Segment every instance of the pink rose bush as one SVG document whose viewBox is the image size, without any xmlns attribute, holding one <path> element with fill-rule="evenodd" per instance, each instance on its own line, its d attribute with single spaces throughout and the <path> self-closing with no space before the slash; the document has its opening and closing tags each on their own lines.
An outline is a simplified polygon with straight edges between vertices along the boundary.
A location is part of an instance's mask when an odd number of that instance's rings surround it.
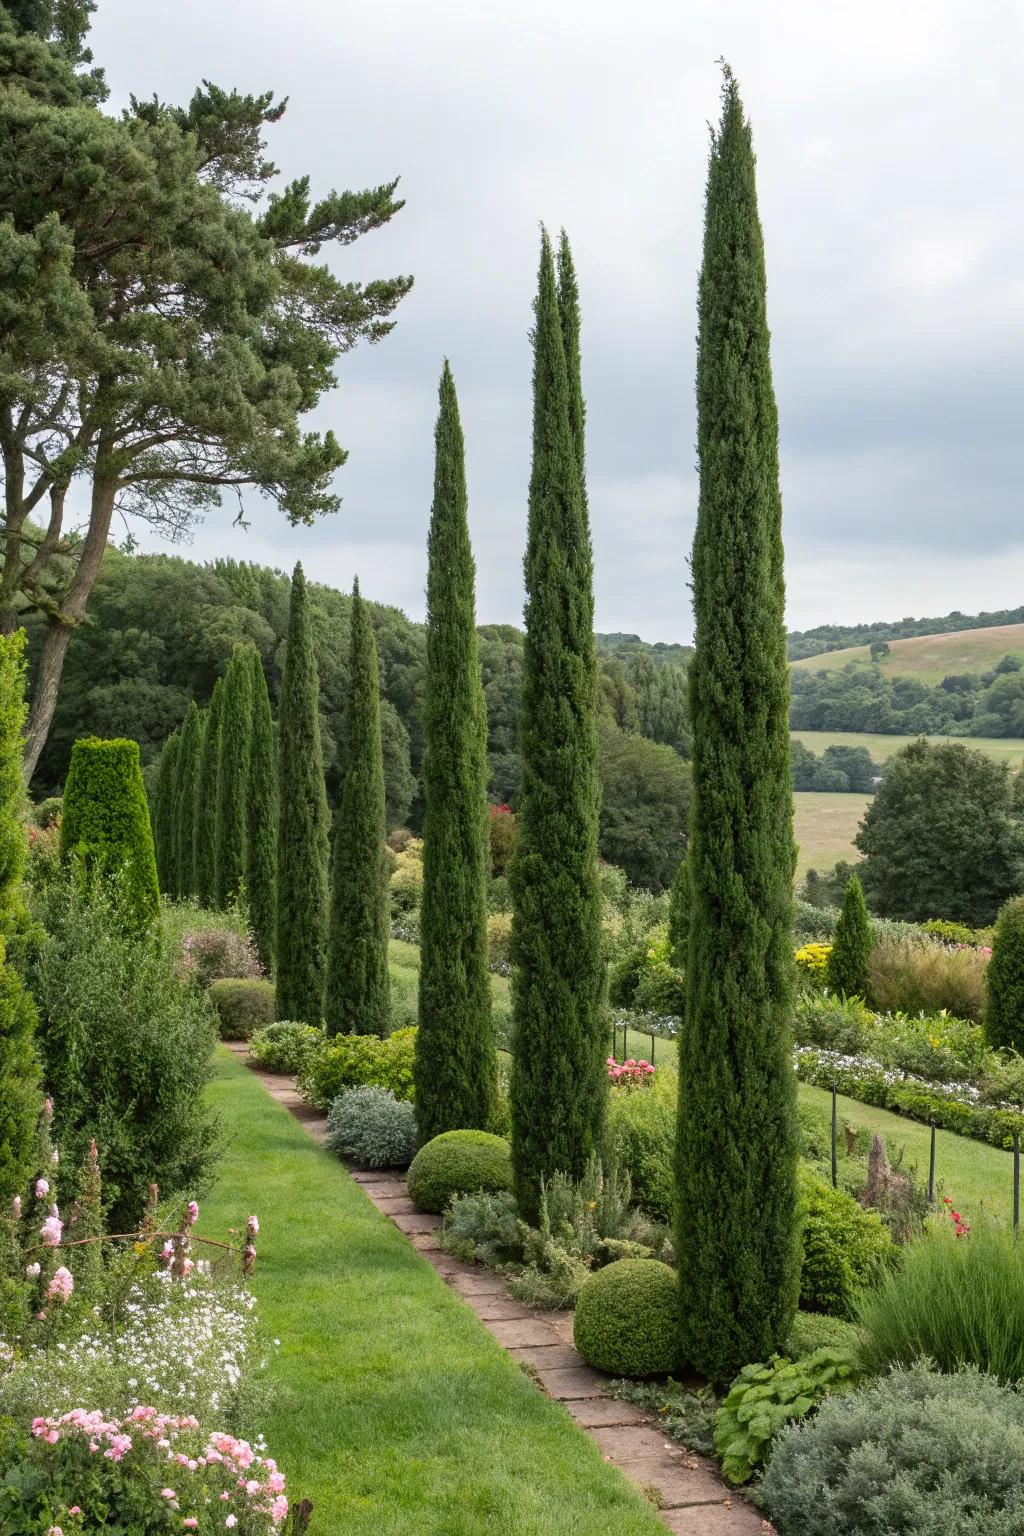
<svg viewBox="0 0 1024 1536">
<path fill-rule="evenodd" d="M 655 1070 L 654 1066 L 645 1059 L 638 1060 L 631 1058 L 620 1063 L 610 1056 L 606 1061 L 607 1076 L 610 1083 L 614 1086 L 626 1087 L 641 1086 L 652 1081 Z"/>
</svg>

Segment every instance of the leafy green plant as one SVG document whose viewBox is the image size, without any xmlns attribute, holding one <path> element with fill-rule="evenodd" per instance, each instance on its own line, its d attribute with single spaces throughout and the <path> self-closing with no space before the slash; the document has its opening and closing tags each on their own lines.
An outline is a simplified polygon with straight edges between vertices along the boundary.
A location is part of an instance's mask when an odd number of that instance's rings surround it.
<svg viewBox="0 0 1024 1536">
<path fill-rule="evenodd" d="M 830 1393 L 852 1390 L 861 1374 L 854 1357 L 840 1350 L 825 1348 L 796 1361 L 775 1356 L 769 1364 L 748 1364 L 738 1375 L 716 1414 L 713 1444 L 726 1479 L 735 1484 L 747 1482 L 764 1462 L 775 1437 L 786 1424 L 804 1417 Z"/>
<path fill-rule="evenodd" d="M 118 922 L 140 933 L 152 926 L 159 909 L 159 888 L 149 812 L 141 773 L 138 742 L 122 739 L 105 741 L 92 736 L 74 743 L 64 794 L 60 836 L 61 855 L 75 858 L 86 875 L 111 879 L 118 894 Z"/>
<path fill-rule="evenodd" d="M 440 1134 L 420 1148 L 412 1162 L 408 1177 L 408 1195 L 418 1210 L 439 1213 L 444 1211 L 453 1195 L 485 1191 L 495 1192 L 512 1188 L 512 1176 L 509 1145 L 504 1139 L 483 1131 L 457 1130 Z"/>
<path fill-rule="evenodd" d="M 844 1190 L 835 1188 L 801 1170 L 803 1260 L 800 1277 L 800 1304 L 804 1309 L 849 1318 L 853 1316 L 860 1290 L 881 1278 L 895 1255 L 895 1245 L 885 1221 L 874 1211 L 864 1209 Z"/>
<path fill-rule="evenodd" d="M 249 1060 L 265 1072 L 299 1075 L 325 1043 L 323 1030 L 294 1021 L 277 1021 L 255 1031 L 249 1041 Z"/>
<path fill-rule="evenodd" d="M 669 1075 L 656 1073 L 653 1082 L 641 1091 L 611 1088 L 606 1121 L 611 1154 L 630 1179 L 633 1198 L 638 1207 L 657 1220 L 671 1221 L 675 1197 L 673 1169 L 676 1112 L 674 1080 Z"/>
<path fill-rule="evenodd" d="M 656 1259 L 622 1259 L 592 1274 L 581 1287 L 574 1317 L 574 1344 L 587 1363 L 614 1376 L 641 1378 L 672 1372 L 680 1364 L 680 1303 L 678 1281 L 674 1269 Z"/>
<path fill-rule="evenodd" d="M 527 1228 L 528 1239 L 523 1253 L 529 1262 L 508 1277 L 509 1293 L 524 1305 L 544 1310 L 572 1309 L 577 1305 L 580 1292 L 590 1273 L 584 1261 L 549 1240 L 539 1241 L 537 1231 Z"/>
<path fill-rule="evenodd" d="M 328 1114 L 326 1146 L 364 1168 L 400 1168 L 409 1166 L 415 1152 L 417 1131 L 415 1113 L 411 1102 L 397 1099 L 389 1089 L 367 1085 L 345 1090 L 333 1103 Z"/>
<path fill-rule="evenodd" d="M 994 1379 L 969 1369 L 944 1377 L 921 1366 L 889 1374 L 853 1393 L 826 1401 L 809 1421 L 785 1429 L 773 1449 L 758 1497 L 763 1508 L 786 1536 L 864 1536 L 884 1531 L 889 1536 L 1014 1536 L 1024 1528 L 1024 1395 L 1001 1387 Z"/>
<path fill-rule="evenodd" d="M 445 1210 L 439 1239 L 442 1249 L 465 1262 L 479 1261 L 490 1266 L 517 1261 L 522 1258 L 522 1229 L 514 1198 L 508 1190 L 486 1191 L 454 1196 Z"/>
<path fill-rule="evenodd" d="M 856 1054 L 866 1049 L 873 1015 L 860 997 L 843 998 L 831 993 L 812 992 L 802 994 L 796 1002 L 794 1035 L 797 1044 L 815 1045 L 845 1053 Z"/>
<path fill-rule="evenodd" d="M 265 979 L 224 978 L 213 982 L 208 989 L 208 995 L 217 1013 L 221 1038 L 227 1040 L 248 1040 L 256 1030 L 274 1022 L 275 991 L 273 983 Z"/>
<path fill-rule="evenodd" d="M 298 1085 L 301 1095 L 315 1107 L 326 1110 L 344 1088 L 363 1085 L 373 1085 L 388 1088 L 400 1099 L 413 1100 L 413 1061 L 415 1028 L 398 1029 L 385 1039 L 368 1035 L 338 1035 L 329 1040 L 323 1048 L 312 1054 L 301 1070 Z"/>
<path fill-rule="evenodd" d="M 626 1378 L 613 1381 L 608 1389 L 615 1398 L 643 1408 L 656 1418 L 658 1430 L 698 1454 L 711 1455 L 714 1449 L 713 1437 L 714 1421 L 718 1406 L 718 1399 L 710 1387 L 687 1387 L 671 1379 L 654 1383 L 632 1381 Z"/>
</svg>

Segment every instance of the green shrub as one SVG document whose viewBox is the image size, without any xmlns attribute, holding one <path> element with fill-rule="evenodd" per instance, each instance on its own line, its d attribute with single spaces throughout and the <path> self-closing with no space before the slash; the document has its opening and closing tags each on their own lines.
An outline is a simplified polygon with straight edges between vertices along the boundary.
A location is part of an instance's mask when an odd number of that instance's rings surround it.
<svg viewBox="0 0 1024 1536">
<path fill-rule="evenodd" d="M 75 857 L 89 876 L 97 874 L 116 880 L 119 919 L 130 928 L 142 932 L 154 922 L 159 910 L 159 888 L 148 806 L 141 772 L 138 743 L 127 739 L 103 740 L 93 737 L 74 742 L 64 793 L 60 838 L 61 857 Z"/>
<path fill-rule="evenodd" d="M 776 1444 L 758 1495 L 760 1503 L 785 1536 L 996 1536 L 1018 1536 L 1024 1528 L 1024 1397 L 971 1370 L 945 1377 L 919 1367 L 907 1372 L 895 1372 L 850 1394 L 827 1401 L 813 1418 L 782 1433 Z"/>
<path fill-rule="evenodd" d="M 375 1086 L 361 1086 L 345 1090 L 332 1104 L 328 1114 L 328 1135 L 326 1146 L 364 1168 L 404 1168 L 411 1162 L 416 1146 L 416 1120 L 412 1103 L 397 1099 L 390 1090 Z"/>
<path fill-rule="evenodd" d="M 800 1287 L 800 1307 L 849 1319 L 853 1315 L 861 1289 L 881 1278 L 896 1252 L 888 1226 L 876 1212 L 863 1209 L 853 1197 L 801 1171 L 803 1257 Z"/>
<path fill-rule="evenodd" d="M 869 917 L 860 880 L 853 874 L 848 881 L 827 964 L 827 982 L 830 989 L 841 996 L 852 997 L 866 997 L 868 989 L 868 963 L 873 941 Z"/>
<path fill-rule="evenodd" d="M 184 975 L 192 975 L 200 987 L 207 987 L 216 981 L 228 979 L 255 979 L 261 976 L 262 970 L 256 949 L 250 934 L 230 926 L 205 926 L 199 930 L 182 932 L 180 940 L 180 972 Z"/>
<path fill-rule="evenodd" d="M 32 1171 L 35 1130 L 42 1105 L 39 1066 L 35 1049 L 36 1009 L 19 976 L 5 960 L 3 942 L 0 938 L 0 1210 L 5 1218 L 12 1197 L 21 1193 Z"/>
<path fill-rule="evenodd" d="M 747 1482 L 768 1456 L 773 1439 L 785 1425 L 805 1417 L 830 1393 L 852 1390 L 859 1378 L 859 1370 L 853 1356 L 827 1347 L 794 1362 L 777 1356 L 768 1364 L 750 1364 L 740 1372 L 718 1410 L 715 1421 L 714 1446 L 726 1479 L 735 1484 Z"/>
<path fill-rule="evenodd" d="M 668 1016 L 681 1017 L 685 1006 L 686 983 L 683 972 L 666 963 L 656 963 L 650 965 L 641 977 L 634 996 L 633 1007 L 640 1012 Z"/>
<path fill-rule="evenodd" d="M 612 1006 L 618 1008 L 632 1008 L 641 979 L 647 967 L 647 956 L 648 944 L 646 938 L 634 943 L 619 956 L 610 967 L 608 997 Z"/>
<path fill-rule="evenodd" d="M 858 1054 L 867 1049 L 873 1015 L 860 998 L 842 998 L 829 993 L 806 992 L 797 999 L 795 1010 L 795 1042 L 801 1045 L 814 1045 L 848 1054 Z"/>
<path fill-rule="evenodd" d="M 31 813 L 34 824 L 39 828 L 44 829 L 52 825 L 62 814 L 63 802 L 61 796 L 51 796 L 33 805 Z"/>
<path fill-rule="evenodd" d="M 299 1091 L 305 1099 L 316 1107 L 325 1110 L 345 1088 L 366 1085 L 389 1088 L 396 1098 L 411 1101 L 414 1096 L 413 1082 L 414 1028 L 407 1028 L 396 1031 L 385 1039 L 376 1036 L 340 1035 L 332 1037 L 324 1047 L 311 1056 L 300 1072 Z"/>
<path fill-rule="evenodd" d="M 986 974 L 987 998 L 984 1019 L 987 1040 L 993 1046 L 1009 1046 L 1020 1052 L 1024 1046 L 1024 898 L 1017 898 L 1005 904 L 998 916 L 991 957 Z"/>
<path fill-rule="evenodd" d="M 633 1198 L 639 1207 L 657 1220 L 671 1221 L 674 1202 L 675 1090 L 672 1078 L 656 1074 L 653 1083 L 642 1088 L 612 1089 L 609 1095 L 606 1125 L 610 1154 L 630 1176 Z"/>
<path fill-rule="evenodd" d="M 859 1327 L 854 1323 L 820 1313 L 798 1311 L 786 1345 L 786 1354 L 792 1359 L 798 1359 L 824 1348 L 842 1351 L 854 1356 L 858 1355 L 861 1335 Z"/>
<path fill-rule="evenodd" d="M 232 978 L 213 981 L 208 990 L 208 995 L 217 1013 L 221 1038 L 225 1040 L 248 1040 L 255 1030 L 265 1027 L 274 1021 L 275 991 L 273 983 L 264 979 L 243 979 Z"/>
<path fill-rule="evenodd" d="M 879 1369 L 928 1357 L 941 1370 L 952 1371 L 965 1364 L 974 1365 L 1009 1384 L 1024 1378 L 1024 1248 L 1009 1231 L 988 1224 L 976 1226 L 969 1236 L 957 1238 L 951 1223 L 941 1222 L 905 1250 L 902 1265 L 878 1289 L 861 1297 L 858 1316 L 864 1331 L 863 1353 L 866 1366 Z"/>
<path fill-rule="evenodd" d="M 252 1063 L 266 1072 L 299 1075 L 317 1052 L 324 1047 L 325 1037 L 322 1030 L 295 1021 L 277 1021 L 254 1032 L 250 1039 L 249 1058 Z"/>
<path fill-rule="evenodd" d="M 932 919 L 920 925 L 922 932 L 946 944 L 957 945 L 972 945 L 977 942 L 975 930 L 963 924 L 943 919 Z"/>
<path fill-rule="evenodd" d="M 391 1035 L 416 1027 L 418 1014 L 418 970 L 391 964 L 389 968 L 389 1011 Z"/>
<path fill-rule="evenodd" d="M 883 938 L 872 950 L 868 966 L 869 991 L 874 1003 L 883 1012 L 914 1014 L 947 1012 L 958 1018 L 981 1023 L 985 1004 L 985 977 L 988 958 L 981 949 L 952 949 L 943 944 L 910 938 Z"/>
<path fill-rule="evenodd" d="M 588 1278 L 580 1290 L 574 1318 L 574 1344 L 587 1363 L 612 1375 L 640 1379 L 673 1371 L 680 1364 L 680 1308 L 678 1278 L 669 1266 L 654 1259 L 625 1259 L 609 1265 Z"/>
<path fill-rule="evenodd" d="M 464 1262 L 478 1261 L 491 1266 L 518 1260 L 522 1255 L 522 1231 L 514 1198 L 509 1190 L 461 1195 L 453 1197 L 445 1211 L 439 1240 L 441 1248 Z"/>
<path fill-rule="evenodd" d="M 553 1243 L 548 1243 L 541 1263 L 532 1260 L 517 1273 L 508 1278 L 509 1291 L 513 1298 L 524 1305 L 546 1311 L 571 1309 L 577 1306 L 579 1295 L 590 1274 L 584 1261 Z"/>
<path fill-rule="evenodd" d="M 440 1134 L 420 1148 L 412 1162 L 408 1177 L 408 1194 L 419 1211 L 442 1213 L 453 1195 L 488 1191 L 493 1192 L 511 1189 L 512 1179 L 509 1143 L 503 1139 L 483 1131 L 457 1130 Z"/>
</svg>

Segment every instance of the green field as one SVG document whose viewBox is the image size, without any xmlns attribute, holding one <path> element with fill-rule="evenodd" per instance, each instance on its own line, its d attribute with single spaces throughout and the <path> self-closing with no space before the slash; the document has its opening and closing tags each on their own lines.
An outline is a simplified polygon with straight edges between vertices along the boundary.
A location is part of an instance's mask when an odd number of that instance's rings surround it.
<svg viewBox="0 0 1024 1536">
<path fill-rule="evenodd" d="M 860 821 L 872 797 L 862 793 L 832 793 L 807 791 L 794 793 L 794 831 L 798 846 L 797 879 L 801 878 L 811 867 L 821 871 L 830 868 L 840 859 L 855 861 L 861 856 L 852 844 Z"/>
<path fill-rule="evenodd" d="M 1006 654 L 1024 655 L 1024 623 L 889 641 L 890 655 L 880 662 L 880 670 L 891 675 L 912 675 L 927 683 L 940 683 L 945 676 L 960 673 L 979 673 L 992 669 Z M 791 664 L 795 669 L 811 671 L 840 669 L 850 662 L 870 663 L 869 645 L 861 645 L 801 659 Z"/>
<path fill-rule="evenodd" d="M 830 746 L 865 747 L 877 763 L 883 762 L 911 741 L 919 738 L 908 736 L 837 731 L 796 730 L 791 732 L 792 739 L 798 741 L 819 756 Z M 1014 770 L 1024 761 L 1024 740 L 1013 738 L 952 737 L 930 736 L 926 740 L 937 743 L 953 740 L 985 753 L 996 761 L 1007 763 Z"/>
</svg>

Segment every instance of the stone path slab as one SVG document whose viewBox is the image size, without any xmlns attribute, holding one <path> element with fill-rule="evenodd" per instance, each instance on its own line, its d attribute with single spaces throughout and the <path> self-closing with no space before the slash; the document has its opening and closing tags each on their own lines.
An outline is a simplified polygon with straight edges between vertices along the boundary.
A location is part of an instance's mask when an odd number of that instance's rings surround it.
<svg viewBox="0 0 1024 1536">
<path fill-rule="evenodd" d="M 510 1295 L 506 1281 L 496 1272 L 461 1262 L 439 1250 L 440 1217 L 415 1212 L 402 1175 L 349 1169 L 366 1196 L 401 1230 L 509 1353 L 598 1445 L 606 1461 L 613 1463 L 655 1504 L 660 1520 L 674 1536 L 773 1536 L 774 1529 L 755 1509 L 721 1481 L 713 1463 L 666 1439 L 656 1424 L 635 1405 L 616 1400 L 607 1393 L 607 1378 L 586 1365 L 573 1346 L 573 1314 L 526 1309 Z M 295 1080 L 254 1070 L 272 1098 L 286 1107 L 321 1145 L 326 1139 L 326 1117 L 306 1104 L 297 1093 Z M 234 1055 L 246 1059 L 248 1047 L 243 1041 L 229 1044 Z"/>
</svg>

